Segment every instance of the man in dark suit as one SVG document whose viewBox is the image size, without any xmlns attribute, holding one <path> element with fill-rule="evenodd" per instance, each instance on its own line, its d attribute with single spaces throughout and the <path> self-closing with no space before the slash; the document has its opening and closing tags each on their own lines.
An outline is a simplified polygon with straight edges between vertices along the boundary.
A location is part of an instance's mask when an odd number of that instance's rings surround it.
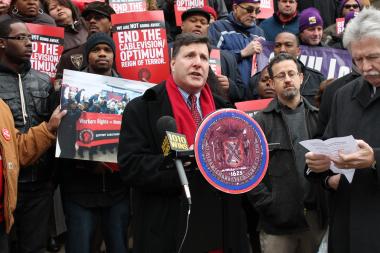
<svg viewBox="0 0 380 253">
<path fill-rule="evenodd" d="M 196 131 L 201 119 L 218 108 L 231 107 L 224 99 L 212 93 L 210 88 L 206 82 L 209 69 L 209 58 L 210 48 L 207 38 L 190 33 L 179 34 L 174 43 L 171 64 L 171 75 L 166 81 L 147 90 L 144 95 L 129 102 L 124 112 L 120 136 L 118 155 L 118 161 L 123 179 L 132 187 L 134 206 L 134 252 L 139 253 L 143 252 L 170 253 L 178 252 L 185 231 L 187 207 L 186 199 L 183 195 L 177 173 L 170 159 L 165 159 L 161 149 L 162 141 L 162 134 L 157 130 L 156 123 L 161 116 L 169 115 L 174 117 L 178 132 L 186 135 L 189 146 L 193 144 Z M 246 252 L 246 244 L 245 231 L 240 206 L 240 196 L 233 196 L 222 193 L 210 186 L 202 177 L 199 171 L 195 168 L 187 173 L 193 202 L 188 233 L 183 248 L 182 252 L 209 252 L 215 250 L 220 250 L 239 253 Z"/>
</svg>

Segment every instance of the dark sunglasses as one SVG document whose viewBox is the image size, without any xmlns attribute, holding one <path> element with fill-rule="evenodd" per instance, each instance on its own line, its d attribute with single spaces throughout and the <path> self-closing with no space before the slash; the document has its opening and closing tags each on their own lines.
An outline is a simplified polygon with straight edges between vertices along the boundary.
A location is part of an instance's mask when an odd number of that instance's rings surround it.
<svg viewBox="0 0 380 253">
<path fill-rule="evenodd" d="M 349 9 L 353 8 L 354 9 L 358 9 L 360 6 L 357 4 L 345 4 L 344 7 L 345 9 Z"/>
<path fill-rule="evenodd" d="M 101 20 L 102 19 L 107 18 L 107 17 L 101 14 L 96 13 L 92 13 L 90 14 L 89 14 L 85 17 L 83 18 L 87 21 L 91 21 L 89 20 L 94 19 L 97 21 Z"/>
<path fill-rule="evenodd" d="M 247 13 L 251 13 L 255 12 L 256 15 L 260 13 L 261 12 L 260 8 L 255 8 L 251 6 L 245 7 L 244 7 L 240 5 L 238 5 L 240 8 L 244 9 Z"/>
</svg>

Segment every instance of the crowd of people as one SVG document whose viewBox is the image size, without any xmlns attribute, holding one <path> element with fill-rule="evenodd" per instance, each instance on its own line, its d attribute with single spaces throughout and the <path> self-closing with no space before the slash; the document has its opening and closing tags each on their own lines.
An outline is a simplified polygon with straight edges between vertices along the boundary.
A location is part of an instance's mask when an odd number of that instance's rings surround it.
<svg viewBox="0 0 380 253">
<path fill-rule="evenodd" d="M 111 99 L 109 95 L 113 96 L 112 92 L 109 92 L 102 90 L 99 91 L 94 94 L 90 95 L 87 94 L 85 89 L 81 89 L 79 90 L 74 87 L 66 86 L 61 89 L 63 89 L 61 101 L 61 107 L 78 107 L 81 111 L 99 113 L 113 114 L 117 114 L 122 115 L 125 108 L 129 100 L 128 94 L 126 93 L 122 96 L 117 96 L 120 94 L 116 93 Z"/>
<path fill-rule="evenodd" d="M 182 13 L 180 27 L 175 24 L 174 1 L 147 0 L 147 10 L 163 10 L 171 57 L 169 67 L 171 73 L 165 81 L 150 88 L 141 96 L 130 100 L 127 93 L 119 100 L 109 98 L 101 92 L 85 96 L 85 89 L 74 90 L 62 84 L 63 70 L 67 69 L 120 78 L 116 68 L 116 47 L 112 37 L 111 15 L 116 13 L 107 2 L 93 1 L 80 8 L 69 0 L 0 0 L 0 200 L 0 253 L 59 251 L 59 247 L 54 242 L 54 201 L 62 201 L 67 230 L 63 239 L 66 253 L 101 252 L 103 241 L 107 252 L 162 253 L 248 253 L 252 252 L 275 253 L 316 253 L 324 237 L 328 238 L 328 253 L 380 252 L 380 241 L 376 239 L 380 224 L 380 215 L 377 211 L 380 187 L 377 162 L 380 158 L 380 135 L 375 131 L 380 100 L 380 12 L 380 1 L 374 0 L 274 0 L 274 14 L 266 19 L 259 19 L 261 0 L 208 0 L 205 7 L 194 7 Z M 268 107 L 252 116 L 261 127 L 269 145 L 269 161 L 266 176 L 254 189 L 245 194 L 233 195 L 224 193 L 214 188 L 203 178 L 194 162 L 187 166 L 186 174 L 190 183 L 193 203 L 190 210 L 171 156 L 164 156 L 162 150 L 163 134 L 156 124 L 164 115 L 173 117 L 178 132 L 185 135 L 189 146 L 193 145 L 196 131 L 202 119 L 217 109 L 234 107 L 234 102 L 273 98 Z M 62 157 L 84 156 L 75 148 L 77 139 L 76 122 L 82 112 L 123 114 L 119 140 L 117 165 L 85 160 L 54 158 L 54 139 L 70 147 Z M 64 50 L 53 82 L 47 75 L 31 68 L 32 36 L 25 23 L 64 27 Z M 352 58 L 352 72 L 339 78 L 326 80 L 326 76 L 300 62 L 301 46 L 347 50 Z M 358 151 L 348 154 L 341 152 L 335 157 L 309 152 L 300 145 L 301 141 L 315 138 L 326 139 L 350 135 L 356 139 Z M 274 58 L 262 69 L 254 71 L 255 58 L 263 52 L 263 44 L 273 43 Z M 209 61 L 211 49 L 220 49 L 221 73 L 212 72 Z M 351 183 L 344 175 L 328 170 L 332 164 L 341 169 L 356 169 Z M 336 18 L 344 18 L 344 32 L 338 32 Z M 52 197 L 59 184 L 59 199 Z M 60 124 L 65 127 L 56 133 Z"/>
</svg>

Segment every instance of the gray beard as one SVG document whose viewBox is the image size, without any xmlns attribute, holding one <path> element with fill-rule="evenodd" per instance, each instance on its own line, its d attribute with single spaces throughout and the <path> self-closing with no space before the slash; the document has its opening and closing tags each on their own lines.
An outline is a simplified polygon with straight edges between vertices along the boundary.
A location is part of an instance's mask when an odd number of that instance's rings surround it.
<svg viewBox="0 0 380 253">
<path fill-rule="evenodd" d="M 294 89 L 284 91 L 283 93 L 282 91 L 282 95 L 281 93 L 283 99 L 289 101 L 293 100 L 299 93 L 299 90 L 295 89 L 297 88 L 292 88 Z"/>
</svg>

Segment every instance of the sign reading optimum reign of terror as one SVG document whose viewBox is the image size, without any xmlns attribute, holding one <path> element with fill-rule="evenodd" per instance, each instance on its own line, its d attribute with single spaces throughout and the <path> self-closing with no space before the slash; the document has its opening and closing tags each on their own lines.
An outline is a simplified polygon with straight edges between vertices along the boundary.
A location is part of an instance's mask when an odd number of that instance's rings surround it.
<svg viewBox="0 0 380 253">
<path fill-rule="evenodd" d="M 116 57 L 117 69 L 121 76 L 128 79 L 152 82 L 153 83 L 158 83 L 166 79 L 169 74 L 169 57 L 164 19 L 163 11 L 150 11 L 148 12 L 140 12 L 124 14 L 117 14 L 111 16 L 113 27 L 113 36 L 116 46 Z"/>
<path fill-rule="evenodd" d="M 31 67 L 34 69 L 47 74 L 51 77 L 55 77 L 56 71 L 56 67 L 59 61 L 63 51 L 64 28 L 44 25 L 35 24 L 27 23 L 28 28 L 32 34 L 32 53 L 30 61 L 31 63 Z"/>
</svg>

